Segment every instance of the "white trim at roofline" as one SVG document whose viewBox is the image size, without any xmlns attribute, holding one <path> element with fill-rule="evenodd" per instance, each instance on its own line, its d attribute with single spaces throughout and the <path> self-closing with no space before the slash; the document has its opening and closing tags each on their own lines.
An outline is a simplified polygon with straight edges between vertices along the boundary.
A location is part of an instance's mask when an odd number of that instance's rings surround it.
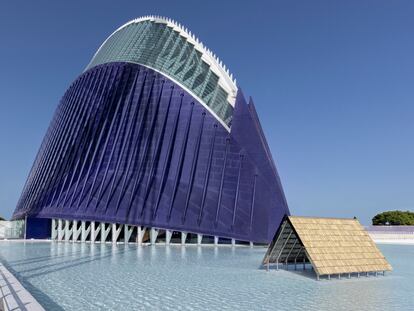
<svg viewBox="0 0 414 311">
<path fill-rule="evenodd" d="M 214 116 L 217 121 L 229 132 L 230 132 L 230 127 L 220 118 L 217 115 L 210 107 L 205 104 L 203 100 L 202 100 L 196 95 L 188 88 L 172 77 L 163 72 L 152 67 L 148 66 L 139 63 L 129 62 L 129 61 L 125 63 L 132 63 L 137 64 L 152 70 L 160 74 L 177 84 L 193 97 L 213 116 Z"/>
<path fill-rule="evenodd" d="M 169 27 L 179 32 L 181 36 L 185 37 L 187 41 L 194 45 L 194 47 L 202 53 L 202 59 L 210 66 L 210 70 L 216 74 L 219 78 L 218 84 L 228 93 L 228 101 L 234 108 L 238 88 L 237 87 L 236 80 L 220 59 L 186 28 L 180 24 L 169 18 L 159 16 L 149 15 L 132 20 L 123 25 L 113 32 L 101 45 L 92 58 L 91 61 L 86 68 L 88 68 L 101 49 L 105 44 L 115 33 L 131 24 L 138 23 L 145 21 L 152 21 L 165 24 Z"/>
</svg>

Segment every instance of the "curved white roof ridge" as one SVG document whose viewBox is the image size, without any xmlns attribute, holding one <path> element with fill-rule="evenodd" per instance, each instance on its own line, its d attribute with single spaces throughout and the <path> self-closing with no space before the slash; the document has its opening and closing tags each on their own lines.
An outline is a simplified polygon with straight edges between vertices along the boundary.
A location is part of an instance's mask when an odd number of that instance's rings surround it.
<svg viewBox="0 0 414 311">
<path fill-rule="evenodd" d="M 182 36 L 188 41 L 194 45 L 194 47 L 201 51 L 203 56 L 204 55 L 211 70 L 220 77 L 219 84 L 229 93 L 230 103 L 234 106 L 236 94 L 237 94 L 237 85 L 236 80 L 220 59 L 209 49 L 189 30 L 179 23 L 170 18 L 154 15 L 147 15 L 132 20 L 119 27 L 109 36 L 106 39 L 95 53 L 87 67 L 88 68 L 97 54 L 105 44 L 115 33 L 131 24 L 142 22 L 147 20 L 164 23 L 175 30 L 179 31 Z"/>
</svg>

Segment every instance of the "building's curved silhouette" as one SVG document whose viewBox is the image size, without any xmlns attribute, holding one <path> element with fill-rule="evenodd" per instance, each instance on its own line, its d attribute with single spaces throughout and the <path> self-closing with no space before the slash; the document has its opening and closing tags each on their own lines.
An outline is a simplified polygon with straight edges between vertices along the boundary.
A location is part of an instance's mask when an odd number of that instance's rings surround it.
<svg viewBox="0 0 414 311">
<path fill-rule="evenodd" d="M 106 224 L 122 224 L 224 237 L 244 241 L 269 242 L 288 209 L 278 174 L 252 102 L 247 103 L 241 90 L 220 60 L 187 30 L 169 19 L 151 16 L 134 20 L 117 29 L 101 46 L 86 69 L 72 84 L 63 96 L 41 146 L 25 185 L 13 218 L 27 218 L 29 234 L 35 236 L 49 219 L 102 223 L 102 233 Z M 78 223 L 74 222 L 68 230 L 77 230 Z"/>
</svg>

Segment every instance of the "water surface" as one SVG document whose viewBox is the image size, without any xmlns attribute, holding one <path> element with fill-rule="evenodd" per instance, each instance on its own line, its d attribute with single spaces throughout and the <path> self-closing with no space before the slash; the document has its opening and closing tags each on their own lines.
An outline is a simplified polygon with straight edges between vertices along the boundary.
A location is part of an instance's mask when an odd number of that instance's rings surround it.
<svg viewBox="0 0 414 311">
<path fill-rule="evenodd" d="M 350 279 L 316 281 L 312 272 L 274 271 L 267 272 L 258 268 L 265 252 L 265 248 L 196 246 L 152 246 L 83 244 L 77 243 L 23 242 L 4 242 L 0 243 L 0 260 L 22 283 L 47 310 L 301 310 L 386 310 L 414 310 L 414 246 L 380 245 L 381 249 L 395 270 L 386 276 L 354 278 Z"/>
</svg>

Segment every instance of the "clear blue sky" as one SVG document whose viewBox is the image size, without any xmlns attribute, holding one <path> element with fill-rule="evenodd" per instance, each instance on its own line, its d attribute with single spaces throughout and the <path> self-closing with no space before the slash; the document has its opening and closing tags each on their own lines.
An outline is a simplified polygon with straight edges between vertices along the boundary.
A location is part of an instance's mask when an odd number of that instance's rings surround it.
<svg viewBox="0 0 414 311">
<path fill-rule="evenodd" d="M 356 216 L 366 223 L 379 211 L 393 209 L 414 210 L 414 1 L 393 0 L 257 1 L 15 1 L 0 2 L 0 214 L 8 218 L 12 213 L 39 146 L 59 100 L 70 83 L 79 75 L 103 40 L 118 27 L 133 18 L 149 14 L 168 16 L 185 25 L 222 59 L 234 74 L 245 94 L 253 97 L 281 177 L 292 214 L 349 217 Z"/>
</svg>

